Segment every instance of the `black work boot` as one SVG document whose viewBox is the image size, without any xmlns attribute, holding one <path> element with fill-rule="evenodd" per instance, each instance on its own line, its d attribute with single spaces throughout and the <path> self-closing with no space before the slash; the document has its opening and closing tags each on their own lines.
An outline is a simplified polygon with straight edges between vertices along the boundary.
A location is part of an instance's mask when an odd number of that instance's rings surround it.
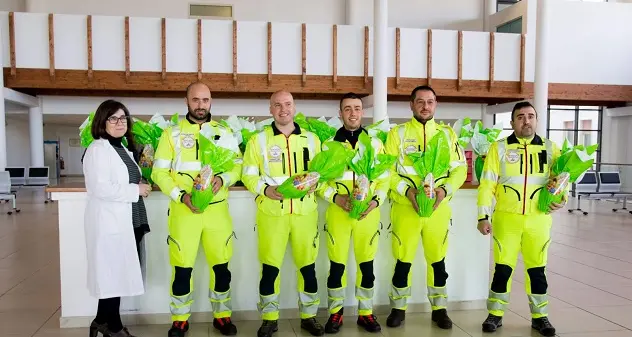
<svg viewBox="0 0 632 337">
<path fill-rule="evenodd" d="M 381 331 L 381 327 L 377 320 L 376 316 L 371 314 L 372 315 L 362 315 L 358 317 L 357 324 L 363 328 L 368 332 L 374 333 L 379 332 Z"/>
<path fill-rule="evenodd" d="M 436 323 L 439 328 L 444 329 L 451 329 L 453 324 L 447 313 L 447 309 L 440 309 L 432 311 L 432 321 Z"/>
<path fill-rule="evenodd" d="M 171 328 L 168 332 L 168 337 L 184 337 L 186 333 L 189 329 L 189 325 L 188 321 L 174 321 Z"/>
<path fill-rule="evenodd" d="M 311 318 L 303 319 L 301 321 L 301 328 L 309 332 L 311 335 L 316 336 L 321 336 L 325 334 L 324 327 L 316 320 L 315 316 Z"/>
<path fill-rule="evenodd" d="M 392 310 L 386 321 L 388 327 L 399 327 L 404 320 L 405 322 L 405 310 L 397 309 L 392 309 Z"/>
<path fill-rule="evenodd" d="M 532 328 L 538 331 L 541 335 L 546 336 L 555 336 L 556 331 L 548 319 L 548 317 L 542 317 L 540 318 L 536 318 L 532 319 Z"/>
<path fill-rule="evenodd" d="M 278 322 L 275 320 L 263 320 L 262 324 L 257 333 L 257 337 L 270 337 L 274 334 L 273 333 L 278 331 Z"/>
<path fill-rule="evenodd" d="M 329 334 L 333 334 L 338 333 L 343 324 L 343 318 L 344 310 L 342 307 L 337 313 L 331 314 L 325 326 L 325 332 Z"/>
<path fill-rule="evenodd" d="M 482 324 L 482 331 L 485 332 L 495 332 L 498 328 L 502 326 L 502 317 L 489 314 L 485 321 Z"/>
<path fill-rule="evenodd" d="M 237 334 L 237 330 L 236 326 L 232 323 L 232 321 L 230 317 L 227 317 L 223 318 L 214 319 L 213 324 L 214 328 L 218 330 L 222 335 L 229 336 L 235 335 Z"/>
</svg>

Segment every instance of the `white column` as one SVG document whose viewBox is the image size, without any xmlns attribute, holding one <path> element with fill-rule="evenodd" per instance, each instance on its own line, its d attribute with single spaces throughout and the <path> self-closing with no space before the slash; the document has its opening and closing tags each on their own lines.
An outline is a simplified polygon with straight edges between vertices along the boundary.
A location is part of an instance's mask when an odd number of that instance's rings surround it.
<svg viewBox="0 0 632 337">
<path fill-rule="evenodd" d="M 536 34 L 535 63 L 534 90 L 534 105 L 538 114 L 538 123 L 537 134 L 546 137 L 548 114 L 547 108 L 548 104 L 548 86 L 549 82 L 548 75 L 548 59 L 549 31 L 548 33 L 549 26 L 548 17 L 549 13 L 547 0 L 537 0 Z"/>
<path fill-rule="evenodd" d="M 490 113 L 487 113 L 487 105 L 483 104 L 481 106 L 481 121 L 483 125 L 484 128 L 489 128 L 493 127 L 494 121 L 494 115 Z"/>
<path fill-rule="evenodd" d="M 4 87 L 4 77 L 0 75 L 0 171 L 4 171 L 7 165 L 7 153 L 6 126 L 6 122 L 5 118 L 6 110 L 5 112 Z M 3 56 L 4 54 L 3 49 L 3 45 L 4 44 L 0 43 L 0 65 L 4 64 L 3 63 Z M 2 36 L 2 26 L 0 26 L 0 36 Z"/>
<path fill-rule="evenodd" d="M 490 16 L 496 13 L 497 5 L 497 0 L 485 0 L 484 2 L 485 6 L 484 11 L 485 15 L 484 26 L 485 31 L 495 31 L 495 27 L 492 27 L 491 23 Z"/>
<path fill-rule="evenodd" d="M 363 7 L 368 4 L 368 0 L 345 0 L 345 25 L 361 25 L 361 22 L 366 22 L 367 18 L 362 18 Z"/>
<path fill-rule="evenodd" d="M 374 51 L 373 74 L 373 92 L 374 100 L 373 117 L 374 123 L 384 119 L 388 123 L 387 104 L 387 49 L 386 45 L 388 42 L 387 34 L 388 4 L 387 0 L 374 0 Z"/>
<path fill-rule="evenodd" d="M 43 121 L 43 117 L 42 110 L 41 105 L 37 107 L 30 108 L 29 113 L 29 122 L 30 144 L 31 162 L 31 166 L 40 167 L 44 166 L 44 144 Z"/>
</svg>

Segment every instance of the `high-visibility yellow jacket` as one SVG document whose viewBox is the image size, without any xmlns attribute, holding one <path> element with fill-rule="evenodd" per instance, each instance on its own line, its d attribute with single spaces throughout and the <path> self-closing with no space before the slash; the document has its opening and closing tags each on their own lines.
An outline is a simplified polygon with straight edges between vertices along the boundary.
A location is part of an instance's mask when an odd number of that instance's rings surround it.
<svg viewBox="0 0 632 337">
<path fill-rule="evenodd" d="M 169 127 L 163 132 L 154 156 L 154 162 L 151 175 L 152 179 L 160 188 L 162 192 L 170 197 L 174 202 L 180 203 L 184 193 L 191 193 L 194 180 L 203 166 L 199 160 L 199 145 L 198 138 L 202 125 L 186 119 L 181 119 L 176 126 Z M 214 197 L 213 202 L 219 202 L 227 199 L 228 188 L 240 180 L 242 168 L 242 156 L 240 152 L 231 171 L 214 173 L 223 179 L 223 186 Z M 208 122 L 211 126 L 217 128 L 223 128 L 229 132 L 231 131 L 213 120 Z"/>
<path fill-rule="evenodd" d="M 329 181 L 325 187 L 318 189 L 318 195 L 329 202 L 334 204 L 334 198 L 336 194 L 345 195 L 350 195 L 355 185 L 356 175 L 349 167 L 343 175 L 336 179 Z M 379 206 L 385 202 L 390 185 L 390 170 L 389 170 L 370 183 L 369 195 L 373 195 L 373 199 L 376 200 Z M 349 131 L 342 127 L 337 132 L 335 136 L 324 143 L 323 148 L 329 142 L 340 142 L 348 148 L 353 149 L 354 147 L 348 139 L 354 136 L 357 141 L 357 134 L 361 132 L 368 133 L 363 127 L 356 131 Z M 377 154 L 384 153 L 384 147 L 381 141 L 377 138 L 371 136 L 371 142 Z"/>
<path fill-rule="evenodd" d="M 493 200 L 496 200 L 495 210 L 508 213 L 527 215 L 532 214 L 541 214 L 537 207 L 540 190 L 545 187 L 549 179 L 550 164 L 560 156 L 560 151 L 556 144 L 549 140 L 536 135 L 531 139 L 520 139 L 513 134 L 507 138 L 496 142 L 492 144 L 486 157 L 478 190 L 478 206 L 479 220 L 491 218 L 492 212 Z"/>
<path fill-rule="evenodd" d="M 317 208 L 317 201 L 314 193 L 309 194 L 303 198 L 295 199 L 273 200 L 265 196 L 265 189 L 269 186 L 278 186 L 291 176 L 300 173 L 307 172 L 315 155 L 320 152 L 321 142 L 315 134 L 301 129 L 295 122 L 295 131 L 287 137 L 279 131 L 274 122 L 269 127 L 265 127 L 263 131 L 251 137 L 246 147 L 243 166 L 242 181 L 248 190 L 257 195 L 255 201 L 259 210 L 270 216 L 279 216 L 289 214 L 309 214 Z"/>
<path fill-rule="evenodd" d="M 406 154 L 425 150 L 427 142 L 439 132 L 443 132 L 449 137 L 450 147 L 450 167 L 445 174 L 435 178 L 436 187 L 443 187 L 447 193 L 444 201 L 449 201 L 453 195 L 463 184 L 467 176 L 467 166 L 463 150 L 459 145 L 457 136 L 449 125 L 440 125 L 433 119 L 423 124 L 413 118 L 409 121 L 396 126 L 389 132 L 385 148 L 385 153 L 399 157 L 393 168 L 391 178 L 391 198 L 397 203 L 410 205 L 410 201 L 406 196 L 407 190 L 412 187 L 422 190 L 422 183 L 423 177 L 419 176 L 412 165 L 412 161 Z"/>
</svg>

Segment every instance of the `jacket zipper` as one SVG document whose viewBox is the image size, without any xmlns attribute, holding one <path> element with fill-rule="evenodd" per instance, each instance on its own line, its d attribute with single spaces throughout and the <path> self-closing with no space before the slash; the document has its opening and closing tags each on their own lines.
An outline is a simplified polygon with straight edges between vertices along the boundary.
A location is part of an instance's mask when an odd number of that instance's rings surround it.
<svg viewBox="0 0 632 337">
<path fill-rule="evenodd" d="M 422 124 L 423 130 L 424 145 L 423 149 L 424 153 L 426 149 L 426 137 L 427 139 L 426 135 L 425 130 L 426 132 L 425 128 L 425 124 Z"/>
<path fill-rule="evenodd" d="M 291 177 L 292 168 L 291 161 L 290 156 L 291 158 L 290 151 L 289 137 L 286 137 L 286 143 L 288 158 L 289 172 Z M 290 200 L 290 214 L 294 213 L 293 212 L 293 203 L 291 198 Z"/>
<path fill-rule="evenodd" d="M 524 160 L 525 164 L 527 167 L 525 168 L 524 175 L 524 183 L 523 202 L 523 210 L 522 214 L 525 215 L 526 209 L 526 199 L 527 187 L 527 183 L 529 168 L 529 160 Z M 529 145 L 525 144 L 525 158 L 528 157 L 528 146 Z"/>
</svg>

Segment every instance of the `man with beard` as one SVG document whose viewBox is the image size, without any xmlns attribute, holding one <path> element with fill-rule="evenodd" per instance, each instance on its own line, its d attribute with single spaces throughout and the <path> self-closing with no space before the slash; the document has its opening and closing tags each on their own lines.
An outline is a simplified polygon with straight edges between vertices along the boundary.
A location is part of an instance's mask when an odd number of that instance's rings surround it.
<svg viewBox="0 0 632 337">
<path fill-rule="evenodd" d="M 538 209 L 539 192 L 549 184 L 556 184 L 555 177 L 549 177 L 550 165 L 561 155 L 558 147 L 551 141 L 543 138 L 535 133 L 538 121 L 535 109 L 529 102 L 520 102 L 513 107 L 511 123 L 514 133 L 507 138 L 492 144 L 485 161 L 478 190 L 478 206 L 479 212 L 478 230 L 484 235 L 492 234 L 494 241 L 494 251 L 495 269 L 487 304 L 489 315 L 482 325 L 483 332 L 493 332 L 502 326 L 502 317 L 510 299 L 511 277 L 516 265 L 518 253 L 522 253 L 525 270 L 525 287 L 529 302 L 532 319 L 532 328 L 545 336 L 555 336 L 555 329 L 547 318 L 548 298 L 545 271 L 552 219 L 550 213 L 558 210 L 564 206 L 569 186 L 562 187 L 564 198 L 561 204 L 553 203 L 545 214 Z M 492 205 L 495 198 L 496 204 L 492 213 Z"/>
<path fill-rule="evenodd" d="M 228 172 L 216 172 L 212 181 L 214 199 L 202 213 L 191 202 L 191 192 L 195 178 L 201 169 L 198 138 L 203 124 L 208 123 L 214 128 L 224 128 L 226 132 L 231 132 L 210 118 L 211 96 L 210 89 L 204 83 L 196 82 L 188 86 L 185 101 L 189 110 L 185 119 L 179 121 L 177 126 L 170 127 L 163 132 L 155 154 L 152 179 L 171 200 L 168 213 L 169 235 L 167 239 L 169 247 L 170 261 L 172 268 L 171 309 L 173 325 L 168 333 L 168 337 L 183 337 L 189 328 L 188 320 L 191 314 L 193 283 L 191 277 L 200 242 L 202 243 L 210 270 L 209 296 L 214 316 L 213 326 L 224 335 L 235 335 L 237 330 L 231 319 L 231 299 L 230 288 L 231 274 L 227 266 L 232 255 L 232 238 L 234 234 L 227 202 L 228 188 L 240 179 L 242 166 L 242 157 L 240 153 L 233 168 Z"/>
<path fill-rule="evenodd" d="M 399 157 L 391 178 L 391 196 L 394 202 L 391 209 L 392 233 L 392 248 L 396 263 L 394 270 L 390 295 L 392 310 L 387 320 L 387 326 L 392 327 L 400 326 L 405 317 L 408 299 L 411 295 L 411 275 L 410 270 L 421 238 L 427 267 L 427 294 L 432 310 L 432 319 L 441 329 L 451 329 L 452 322 L 447 313 L 447 294 L 446 283 L 448 276 L 445 265 L 448 242 L 448 234 L 451 216 L 451 209 L 448 203 L 453 195 L 464 183 L 467 173 L 467 168 L 463 152 L 458 143 L 456 133 L 448 125 L 440 125 L 434 120 L 437 98 L 433 89 L 428 86 L 420 86 L 411 91 L 410 106 L 414 117 L 409 121 L 393 128 L 389 133 L 385 148 L 385 153 Z M 434 136 L 443 136 L 449 145 L 450 166 L 445 173 L 429 181 L 418 175 L 413 166 L 408 154 L 428 150 L 426 145 Z M 425 185 L 434 186 L 435 198 L 434 211 L 430 217 L 419 217 L 418 212 L 417 194 L 431 192 L 426 190 Z"/>
</svg>

